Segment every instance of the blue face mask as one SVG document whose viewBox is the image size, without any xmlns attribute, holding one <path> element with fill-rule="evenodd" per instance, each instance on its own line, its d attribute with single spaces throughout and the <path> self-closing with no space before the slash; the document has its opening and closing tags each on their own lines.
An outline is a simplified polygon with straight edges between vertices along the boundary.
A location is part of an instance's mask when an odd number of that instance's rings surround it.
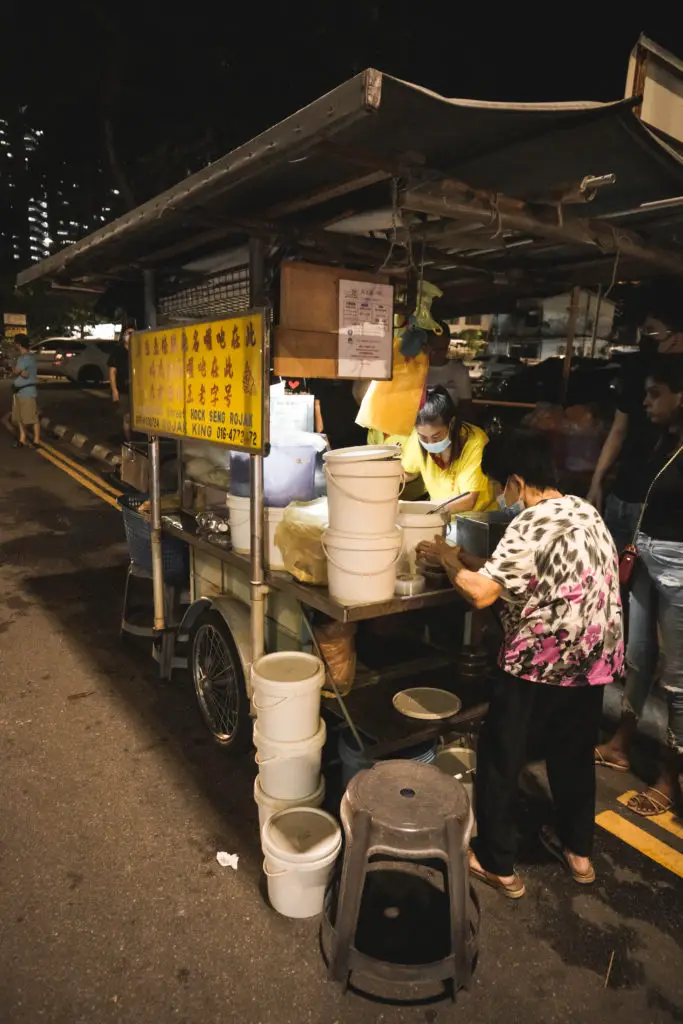
<svg viewBox="0 0 683 1024">
<path fill-rule="evenodd" d="M 512 519 L 523 511 L 525 507 L 524 502 L 520 499 L 511 504 L 507 504 L 505 497 L 505 493 L 504 491 L 497 496 L 497 501 L 500 508 L 503 511 Z"/>
<path fill-rule="evenodd" d="M 419 438 L 420 444 L 425 451 L 431 454 L 441 454 L 447 450 L 452 444 L 450 437 L 448 436 L 441 441 L 432 443 L 425 442 Z"/>
</svg>

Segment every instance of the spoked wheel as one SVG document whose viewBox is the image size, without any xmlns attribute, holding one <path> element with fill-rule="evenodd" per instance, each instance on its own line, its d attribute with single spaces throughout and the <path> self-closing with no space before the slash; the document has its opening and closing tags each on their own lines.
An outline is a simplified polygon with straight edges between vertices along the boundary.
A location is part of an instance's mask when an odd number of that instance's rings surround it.
<svg viewBox="0 0 683 1024">
<path fill-rule="evenodd" d="M 194 685 L 201 713 L 215 740 L 225 748 L 235 752 L 242 752 L 249 748 L 251 741 L 249 706 L 240 659 L 230 632 L 222 616 L 214 610 L 201 615 L 193 627 L 191 638 L 191 666 Z"/>
</svg>

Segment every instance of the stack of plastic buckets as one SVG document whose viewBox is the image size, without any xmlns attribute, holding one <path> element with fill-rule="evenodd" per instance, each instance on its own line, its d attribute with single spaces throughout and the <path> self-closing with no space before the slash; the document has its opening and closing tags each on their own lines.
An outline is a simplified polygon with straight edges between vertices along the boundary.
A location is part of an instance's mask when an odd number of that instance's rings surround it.
<svg viewBox="0 0 683 1024">
<path fill-rule="evenodd" d="M 341 844 L 341 835 L 334 819 L 319 809 L 325 795 L 325 783 L 320 771 L 322 750 L 326 737 L 325 723 L 320 716 L 320 698 L 325 668 L 318 657 L 300 652 L 280 652 L 262 656 L 252 666 L 253 706 L 258 716 L 253 729 L 259 773 L 255 782 L 254 795 L 257 806 L 269 897 L 274 909 L 288 917 L 309 917 L 321 912 L 325 887 Z"/>
<path fill-rule="evenodd" d="M 324 781 L 320 772 L 322 750 L 326 737 L 325 725 L 320 716 L 320 694 L 324 679 L 324 667 L 316 656 L 300 652 L 280 652 L 263 656 L 252 665 L 253 705 L 257 718 L 253 728 L 259 771 L 255 784 L 255 799 L 259 808 L 259 821 L 261 830 L 272 813 L 294 806 L 321 806 L 324 796 Z"/>
<path fill-rule="evenodd" d="M 329 590 L 332 598 L 345 605 L 364 604 L 389 600 L 393 596 L 402 543 L 401 529 L 396 524 L 399 495 L 404 478 L 400 460 L 401 450 L 398 446 L 360 446 L 327 452 L 324 456 L 328 498 L 329 526 L 324 535 L 324 547 L 327 558 Z"/>
</svg>

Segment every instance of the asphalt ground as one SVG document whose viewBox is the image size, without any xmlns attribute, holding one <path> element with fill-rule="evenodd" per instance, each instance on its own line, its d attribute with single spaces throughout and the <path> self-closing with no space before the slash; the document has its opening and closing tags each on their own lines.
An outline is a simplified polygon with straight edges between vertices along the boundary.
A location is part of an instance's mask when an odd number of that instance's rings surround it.
<svg viewBox="0 0 683 1024">
<path fill-rule="evenodd" d="M 0 821 L 0 1021 L 4 1022 L 129 1022 L 239 1020 L 248 1024 L 452 1021 L 588 1022 L 636 1020 L 657 1023 L 683 1020 L 683 826 L 673 817 L 664 824 L 634 819 L 617 798 L 638 785 L 637 779 L 600 772 L 595 887 L 578 888 L 537 846 L 535 828 L 548 814 L 540 771 L 526 773 L 520 865 L 528 895 L 516 904 L 482 888 L 481 954 L 474 985 L 457 1000 L 416 1007 L 388 1006 L 342 991 L 328 980 L 318 946 L 318 923 L 283 920 L 270 909 L 264 895 L 251 757 L 227 758 L 210 742 L 187 680 L 161 685 L 145 642 L 121 642 L 117 630 L 126 559 L 119 513 L 100 495 L 114 493 L 78 470 L 86 469 L 57 444 L 44 453 L 12 450 L 10 435 L 0 430 Z M 239 854 L 238 871 L 216 864 L 218 849 Z"/>
</svg>

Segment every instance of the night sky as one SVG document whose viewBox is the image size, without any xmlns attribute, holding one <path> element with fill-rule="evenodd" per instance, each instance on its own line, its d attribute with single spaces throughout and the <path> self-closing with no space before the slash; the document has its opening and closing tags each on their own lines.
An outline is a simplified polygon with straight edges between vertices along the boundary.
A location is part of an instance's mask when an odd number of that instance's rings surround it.
<svg viewBox="0 0 683 1024">
<path fill-rule="evenodd" d="M 369 65 L 449 95 L 498 100 L 611 100 L 623 95 L 628 55 L 641 30 L 683 58 L 683 27 L 674 25 L 673 5 L 643 4 L 641 16 L 622 14 L 622 5 L 581 9 L 547 5 L 542 20 L 523 14 L 524 5 L 510 5 L 520 15 L 503 18 L 493 14 L 492 5 L 479 4 L 471 14 L 458 4 L 433 1 L 409 4 L 403 0 L 359 0 L 280 3 L 268 16 L 265 4 L 183 3 L 173 6 L 147 0 L 65 0 L 63 4 L 34 5 L 22 0 L 4 0 L 0 106 L 8 112 L 25 105 L 29 117 L 46 130 L 54 160 L 72 167 L 79 178 L 101 163 L 111 177 L 105 142 L 107 125 L 111 128 L 112 151 L 138 203 L 238 144 Z"/>
</svg>

